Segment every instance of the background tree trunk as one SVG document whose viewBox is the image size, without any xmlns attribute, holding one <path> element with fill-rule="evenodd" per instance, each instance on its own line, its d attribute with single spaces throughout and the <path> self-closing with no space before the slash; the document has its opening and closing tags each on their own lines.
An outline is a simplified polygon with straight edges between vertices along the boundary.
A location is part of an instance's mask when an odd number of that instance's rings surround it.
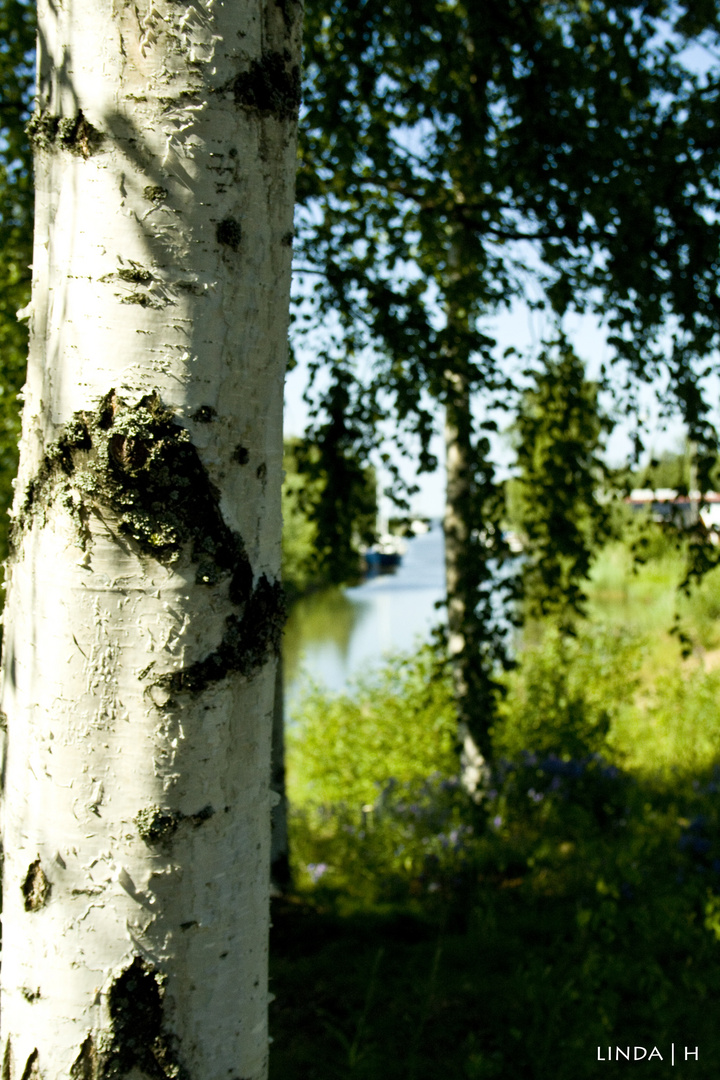
<svg viewBox="0 0 720 1080">
<path fill-rule="evenodd" d="M 476 792 L 484 777 L 491 754 L 489 730 L 494 714 L 494 701 L 488 691 L 487 659 L 484 647 L 488 636 L 477 612 L 481 582 L 476 549 L 482 541 L 483 521 L 477 519 L 476 469 L 469 381 L 460 374 L 447 372 L 446 414 L 444 431 L 446 452 L 446 506 L 444 520 L 446 588 L 448 619 L 448 648 L 458 720 L 458 743 L 463 784 L 472 793 Z"/>
<path fill-rule="evenodd" d="M 4 1078 L 137 1076 L 259 1080 L 266 1075 L 270 745 L 275 665 L 284 615 L 279 575 L 282 381 L 285 361 L 299 74 L 299 7 L 296 3 L 145 0 L 132 6 L 77 0 L 71 5 L 40 4 L 37 112 L 33 120 L 37 188 L 30 354 L 6 606 L 2 706 L 7 722 L 3 817 L 5 853 L 2 1015 Z"/>
<path fill-rule="evenodd" d="M 492 757 L 491 729 L 496 713 L 496 685 L 493 669 L 503 650 L 494 625 L 493 596 L 498 559 L 503 556 L 500 529 L 500 492 L 494 480 L 494 470 L 490 461 L 488 439 L 476 437 L 472 406 L 473 386 L 478 386 L 478 372 L 473 361 L 472 320 L 468 317 L 472 298 L 464 295 L 460 268 L 467 262 L 463 250 L 463 236 L 457 233 L 450 243 L 447 315 L 449 336 L 446 351 L 447 366 L 443 379 L 445 405 L 446 501 L 444 520 L 446 597 L 448 617 L 448 648 L 458 720 L 458 745 L 461 778 L 468 792 L 478 798 Z"/>
</svg>

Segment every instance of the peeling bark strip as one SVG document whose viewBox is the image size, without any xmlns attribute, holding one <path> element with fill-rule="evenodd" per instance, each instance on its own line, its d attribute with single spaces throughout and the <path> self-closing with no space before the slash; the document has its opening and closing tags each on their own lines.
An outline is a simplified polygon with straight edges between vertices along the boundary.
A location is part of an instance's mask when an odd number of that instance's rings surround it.
<svg viewBox="0 0 720 1080">
<path fill-rule="evenodd" d="M 73 1064 L 70 1071 L 71 1080 L 99 1080 L 99 1064 L 98 1055 L 93 1040 L 92 1035 L 89 1033 L 81 1047 L 79 1055 Z"/>
<path fill-rule="evenodd" d="M 51 884 L 48 880 L 40 864 L 39 857 L 30 866 L 21 888 L 24 899 L 25 911 L 34 912 L 40 910 L 48 902 L 51 891 Z"/>
</svg>

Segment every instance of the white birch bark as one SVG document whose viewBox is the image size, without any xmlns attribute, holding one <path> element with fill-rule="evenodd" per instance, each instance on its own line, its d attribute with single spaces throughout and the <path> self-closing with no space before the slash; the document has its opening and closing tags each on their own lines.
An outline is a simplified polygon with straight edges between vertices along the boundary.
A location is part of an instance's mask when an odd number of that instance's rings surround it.
<svg viewBox="0 0 720 1080">
<path fill-rule="evenodd" d="M 286 351 L 301 9 L 296 0 L 114 0 L 40 1 L 38 99 L 35 120 L 37 196 L 30 354 L 5 621 L 2 707 L 7 723 L 3 802 L 4 876 L 2 1003 L 3 1080 L 181 1077 L 190 1080 L 258 1080 L 266 1076 L 270 741 L 275 661 L 282 618 L 279 573 L 282 385 Z"/>
</svg>

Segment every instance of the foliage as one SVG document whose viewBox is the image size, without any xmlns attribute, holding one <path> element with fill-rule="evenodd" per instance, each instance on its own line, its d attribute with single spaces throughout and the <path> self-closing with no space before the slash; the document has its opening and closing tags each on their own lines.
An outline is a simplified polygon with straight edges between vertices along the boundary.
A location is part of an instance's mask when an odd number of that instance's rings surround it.
<svg viewBox="0 0 720 1080">
<path fill-rule="evenodd" d="M 341 481 L 340 469 L 329 474 L 318 467 L 320 456 L 317 449 L 298 439 L 286 439 L 284 446 L 284 465 L 285 477 L 282 496 L 283 530 L 282 568 L 284 587 L 291 598 L 317 587 L 354 581 L 358 573 L 360 544 L 373 541 L 377 509 L 375 472 L 372 467 L 362 467 L 346 462 L 344 478 L 347 496 L 342 515 L 335 518 L 339 532 L 332 544 L 330 535 L 321 528 L 329 489 Z"/>
<path fill-rule="evenodd" d="M 558 324 L 569 310 L 594 311 L 608 327 L 610 348 L 629 376 L 651 379 L 663 366 L 699 450 L 699 474 L 714 457 L 714 439 L 698 373 L 719 337 L 720 311 L 715 293 L 719 229 L 717 180 L 720 156 L 712 131 L 719 90 L 712 52 L 720 27 L 716 5 L 690 8 L 667 0 L 541 4 L 533 0 L 497 0 L 477 6 L 424 0 L 365 0 L 358 4 L 321 0 L 306 9 L 306 72 L 299 166 L 296 269 L 302 282 L 296 340 L 309 328 L 314 374 L 323 371 L 312 424 L 349 432 L 357 452 L 374 444 L 384 415 L 413 435 L 412 450 L 422 471 L 435 466 L 429 443 L 441 403 L 449 418 L 446 434 L 482 490 L 482 507 L 492 507 L 496 481 L 488 458 L 475 452 L 493 425 L 492 408 L 512 409 L 517 385 L 513 356 L 499 357 L 487 319 L 519 296 L 544 309 Z M 469 692 L 478 671 L 476 715 L 487 715 L 493 704 L 492 674 L 503 647 L 485 619 L 488 569 L 495 553 L 484 560 L 460 555 L 449 598 L 475 660 L 461 654 L 460 695 Z M 478 533 L 494 534 L 493 517 L 473 518 L 467 483 L 449 487 L 461 545 Z M 687 60 L 698 40 L 708 47 L 710 72 L 698 73 Z M 480 396 L 483 414 L 479 433 L 470 402 Z M 471 420 L 455 424 L 454 413 Z"/>
<path fill-rule="evenodd" d="M 703 410 L 688 366 L 693 354 L 704 356 L 719 327 L 713 289 L 719 224 L 713 223 L 718 157 L 710 136 L 718 90 L 712 74 L 697 74 L 686 61 L 687 46 L 700 39 L 710 49 L 720 28 L 716 7 L 708 5 L 691 18 L 683 5 L 655 2 L 541 5 L 530 0 L 486 3 L 481 9 L 429 0 L 369 0 L 350 7 L 336 0 L 308 5 L 305 43 L 306 73 L 298 190 L 301 205 L 310 209 L 298 217 L 300 269 L 318 276 L 313 298 L 319 313 L 337 313 L 335 359 L 342 368 L 369 343 L 381 347 L 376 385 L 397 398 L 399 419 L 414 420 L 423 439 L 434 424 L 421 390 L 443 399 L 448 356 L 474 387 L 507 390 L 507 373 L 492 352 L 492 340 L 478 330 L 477 319 L 517 295 L 528 295 L 528 275 L 545 287 L 547 299 L 557 313 L 587 304 L 608 315 L 618 353 L 644 371 L 659 326 L 673 313 L 683 322 L 674 346 L 675 390 L 698 421 Z"/>
<path fill-rule="evenodd" d="M 578 759 L 607 750 L 607 738 L 614 721 L 632 704 L 641 655 L 639 639 L 621 630 L 596 624 L 584 628 L 574 637 L 569 637 L 552 624 L 543 628 L 540 641 L 523 649 L 516 669 L 507 680 L 509 689 L 500 707 L 500 714 L 493 733 L 495 754 L 515 761 L 523 751 L 543 756 L 553 754 L 562 760 Z"/>
<path fill-rule="evenodd" d="M 670 1044 L 700 1048 L 692 1076 L 711 1080 L 720 1043 L 710 1003 L 720 994 L 718 955 L 720 928 L 720 776 L 717 703 L 720 673 L 686 666 L 675 649 L 662 674 L 646 667 L 641 638 L 658 632 L 658 599 L 681 571 L 682 554 L 664 548 L 635 573 L 630 552 L 621 563 L 616 544 L 596 564 L 591 592 L 590 620 L 602 591 L 617 598 L 615 621 L 604 606 L 604 626 L 584 625 L 574 639 L 549 626 L 520 654 L 518 668 L 510 674 L 504 728 L 509 760 L 497 762 L 481 810 L 469 802 L 451 775 L 429 772 L 427 759 L 409 756 L 402 779 L 389 779 L 400 760 L 389 745 L 413 749 L 420 679 L 408 678 L 405 702 L 398 662 L 373 685 L 366 683 L 360 696 L 370 723 L 369 749 L 363 750 L 363 717 L 352 700 L 345 701 L 353 744 L 363 756 L 360 771 L 341 770 L 332 762 L 334 739 L 347 733 L 337 716 L 323 744 L 324 724 L 339 699 L 325 700 L 316 690 L 304 718 L 305 731 L 317 731 L 312 772 L 325 745 L 334 775 L 327 788 L 296 785 L 297 807 L 291 823 L 300 892 L 274 911 L 271 1076 L 291 1080 L 332 1080 L 342 1074 L 366 1080 L 433 1080 L 441 1074 L 480 1079 L 521 1075 L 543 1080 L 589 1080 L 598 1073 L 597 1047 L 658 1046 L 664 1061 L 644 1061 L 644 1073 L 658 1079 L 667 1073 Z M 305 744 L 301 728 L 291 747 L 292 768 L 301 770 Z M 380 731 L 390 683 L 396 688 L 386 732 Z M 616 596 L 626 570 L 627 601 Z"/>
<path fill-rule="evenodd" d="M 291 729 L 288 750 L 294 837 L 299 880 L 322 879 L 325 887 L 376 900 L 424 895 L 430 881 L 444 883 L 452 877 L 458 862 L 480 858 L 489 840 L 481 821 L 499 815 L 503 822 L 533 810 L 538 827 L 566 828 L 575 812 L 601 825 L 610 805 L 620 817 L 629 773 L 617 770 L 632 768 L 634 776 L 662 778 L 663 783 L 711 768 L 716 760 L 720 671 L 686 666 L 669 631 L 672 621 L 672 584 L 682 572 L 682 555 L 665 550 L 635 573 L 628 550 L 620 564 L 616 545 L 597 564 L 591 591 L 591 617 L 570 637 L 548 620 L 527 630 L 515 669 L 504 676 L 506 691 L 492 735 L 496 765 L 479 816 L 457 787 L 451 686 L 429 645 L 414 658 L 398 658 L 374 677 L 363 680 L 352 695 L 329 695 L 314 687 L 303 700 L 299 723 Z M 716 603 L 711 579 L 682 612 L 694 641 L 703 630 L 707 604 Z M 618 596 L 619 573 L 629 573 L 626 597 Z M 457 859 L 443 862 L 450 832 Z M 603 594 L 614 601 L 598 605 Z"/>
<path fill-rule="evenodd" d="M 692 455 L 691 445 L 687 442 L 681 452 L 666 450 L 656 457 L 654 455 L 643 469 L 637 471 L 633 477 L 633 487 L 655 490 L 662 488 L 673 489 L 685 495 L 691 487 Z"/>
<path fill-rule="evenodd" d="M 285 439 L 283 460 L 284 476 L 282 499 L 283 532 L 282 537 L 282 577 L 285 590 L 291 597 L 305 592 L 317 581 L 319 574 L 316 564 L 316 541 L 317 527 L 305 510 L 307 503 L 316 501 L 319 497 L 320 481 L 312 482 L 298 472 L 296 450 L 297 442 Z"/>
<path fill-rule="evenodd" d="M 12 499 L 12 482 L 17 470 L 17 446 L 20 424 L 16 397 L 24 380 L 28 340 L 26 323 L 17 321 L 16 312 L 26 307 L 30 298 L 30 265 L 32 258 L 33 193 L 30 144 L 24 128 L 31 112 L 35 18 L 34 5 L 24 0 L 0 0 L 0 524 L 0 562 L 6 557 L 8 528 L 7 515 Z"/>
<path fill-rule="evenodd" d="M 405 901 L 413 897 L 431 897 L 436 893 L 458 888 L 469 870 L 475 841 L 475 828 L 469 820 L 468 798 L 456 779 L 433 773 L 426 779 L 401 782 L 392 777 L 382 785 L 376 784 L 374 803 L 359 806 L 347 801 L 313 809 L 301 806 L 291 811 L 292 852 L 297 881 L 301 886 L 314 884 L 330 895 L 339 892 L 368 904 Z"/>
<path fill-rule="evenodd" d="M 305 805 L 334 805 L 344 803 L 352 807 L 376 803 L 378 788 L 392 777 L 398 783 L 417 781 L 436 771 L 449 776 L 454 772 L 455 723 L 448 682 L 437 674 L 432 648 L 423 646 L 415 657 L 392 659 L 377 675 L 358 682 L 352 694 L 331 696 L 318 687 L 311 687 L 295 708 L 287 736 L 288 755 L 291 763 L 288 780 L 291 801 Z"/>
<path fill-rule="evenodd" d="M 478 887 L 465 925 L 388 909 L 335 913 L 326 906 L 278 901 L 272 914 L 271 973 L 276 1000 L 271 1006 L 271 1080 L 334 1080 L 343 1075 L 365 1080 L 432 1080 L 447 1075 L 472 1080 L 519 1076 L 540 1080 L 590 1080 L 598 1075 L 598 1046 L 660 1046 L 664 1061 L 643 1061 L 643 1073 L 654 1080 L 668 1075 L 670 1043 L 681 1058 L 684 1046 L 699 1047 L 699 1061 L 678 1074 L 712 1080 L 720 1044 L 712 1003 L 720 990 L 716 940 L 704 921 L 711 921 L 716 894 L 678 886 L 677 820 L 665 807 L 648 814 L 648 827 L 626 842 L 623 863 L 639 858 L 646 881 L 633 889 L 622 877 L 615 847 L 597 842 L 558 858 L 559 869 L 541 878 L 489 872 Z M 574 887 L 557 890 L 576 871 Z"/>
<path fill-rule="evenodd" d="M 627 747 L 628 762 L 638 771 L 660 773 L 667 776 L 678 770 L 681 774 L 699 773 L 715 760 L 720 738 L 720 714 L 718 710 L 718 700 L 720 693 L 720 671 L 698 667 L 683 670 L 678 664 L 658 675 L 649 691 L 645 708 L 625 717 L 616 732 L 616 740 Z"/>
<path fill-rule="evenodd" d="M 565 341 L 560 341 L 557 357 L 547 350 L 541 355 L 542 369 L 533 373 L 533 385 L 523 393 L 514 427 L 517 456 L 517 519 L 525 539 L 522 569 L 522 588 L 526 617 L 535 618 L 554 615 L 563 626 L 571 626 L 575 616 L 583 614 L 586 597 L 583 588 L 589 573 L 592 556 L 607 537 L 609 522 L 606 500 L 601 497 L 606 473 L 599 455 L 610 422 L 599 412 L 596 385 L 586 380 L 583 363 Z"/>
<path fill-rule="evenodd" d="M 442 818 L 443 788 L 432 782 L 413 806 L 402 789 L 381 818 L 367 815 L 363 827 L 339 820 L 341 838 L 331 847 L 328 830 L 302 834 L 303 853 L 326 858 L 311 864 L 299 899 L 275 910 L 271 967 L 277 1001 L 271 1008 L 271 1076 L 323 1080 L 349 1074 L 368 1080 L 431 1080 L 448 1073 L 469 1078 L 524 1075 L 543 1080 L 589 1080 L 597 1074 L 597 1046 L 659 1046 L 664 1061 L 643 1063 L 649 1077 L 666 1076 L 670 1044 L 701 1048 L 693 1074 L 711 1080 L 719 1047 L 716 1026 L 703 1005 L 720 993 L 717 958 L 720 901 L 719 772 L 705 773 L 692 786 L 677 780 L 664 788 L 644 783 L 597 758 L 572 761 L 528 755 L 498 771 L 484 831 Z"/>
<path fill-rule="evenodd" d="M 294 450 L 298 473 L 304 477 L 307 486 L 298 504 L 302 511 L 315 526 L 315 556 L 319 571 L 329 584 L 341 584 L 357 578 L 359 546 L 372 544 L 376 537 L 377 497 L 377 482 L 375 470 L 354 444 L 352 432 L 348 431 L 343 409 L 339 408 L 327 423 L 316 428 L 312 439 L 298 441 Z"/>
<path fill-rule="evenodd" d="M 718 587 L 720 580 L 720 567 L 711 569 L 685 591 L 681 588 L 687 569 L 687 540 L 672 530 L 651 520 L 643 513 L 634 513 L 627 526 L 625 543 L 615 542 L 606 546 L 598 555 L 592 567 L 588 591 L 591 618 L 608 622 L 645 637 L 653 645 L 646 650 L 644 669 L 660 672 L 676 663 L 679 642 L 687 655 L 712 659 L 720 643 Z M 676 639 L 680 639 L 679 629 L 682 633 L 682 641 L 672 639 L 663 629 L 670 628 Z"/>
</svg>

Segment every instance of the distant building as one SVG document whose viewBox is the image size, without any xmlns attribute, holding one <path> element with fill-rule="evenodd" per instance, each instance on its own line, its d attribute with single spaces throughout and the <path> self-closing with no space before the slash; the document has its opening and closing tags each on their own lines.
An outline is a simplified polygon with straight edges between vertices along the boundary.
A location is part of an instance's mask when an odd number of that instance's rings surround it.
<svg viewBox="0 0 720 1080">
<path fill-rule="evenodd" d="M 672 489 L 661 488 L 656 490 L 644 489 L 635 489 L 625 501 L 635 510 L 649 509 L 653 520 L 660 522 L 675 521 L 678 525 L 689 526 L 696 523 L 700 519 L 707 530 L 713 542 L 717 543 L 720 535 L 720 492 L 693 492 L 683 495 Z"/>
</svg>

